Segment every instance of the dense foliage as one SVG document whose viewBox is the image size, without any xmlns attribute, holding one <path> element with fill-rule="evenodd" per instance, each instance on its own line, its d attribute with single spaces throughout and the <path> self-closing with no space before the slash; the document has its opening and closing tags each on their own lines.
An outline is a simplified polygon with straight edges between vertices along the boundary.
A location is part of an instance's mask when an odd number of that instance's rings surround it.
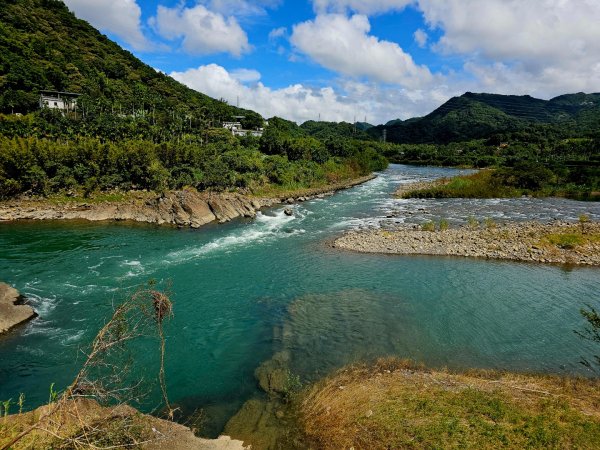
<svg viewBox="0 0 600 450">
<path fill-rule="evenodd" d="M 529 96 L 514 96 L 466 93 L 462 96 L 453 98 L 426 116 L 405 121 L 397 120 L 367 130 L 375 138 L 382 138 L 385 129 L 388 142 L 416 144 L 444 144 L 486 138 L 497 133 L 523 133 L 551 140 L 597 135 L 600 125 L 600 94 L 575 94 L 563 95 L 547 101 L 533 98 Z"/>
<path fill-rule="evenodd" d="M 199 189 L 259 189 L 270 184 L 289 188 L 310 186 L 362 175 L 386 167 L 387 161 L 374 149 L 349 139 L 337 146 L 318 136 L 313 137 L 294 123 L 273 117 L 261 141 L 251 136 L 236 138 L 220 124 L 242 115 L 242 126 L 247 129 L 263 128 L 263 118 L 255 112 L 236 108 L 190 89 L 145 64 L 104 36 L 84 21 L 77 19 L 60 0 L 12 0 L 0 2 L 0 193 L 0 197 L 7 198 L 23 193 L 47 195 L 61 191 L 90 193 L 95 190 L 169 189 L 193 186 Z M 77 112 L 66 112 L 48 109 L 39 110 L 38 101 L 41 90 L 54 90 L 80 93 Z"/>
<path fill-rule="evenodd" d="M 182 127 L 178 122 L 217 122 L 228 119 L 233 115 L 246 115 L 249 121 L 256 122 L 256 113 L 236 108 L 192 90 L 145 64 L 100 33 L 85 21 L 77 19 L 60 0 L 7 0 L 0 3 L 0 112 L 10 113 L 15 112 L 26 114 L 37 109 L 40 90 L 68 91 L 83 94 L 80 100 L 80 112 L 85 120 L 120 122 L 116 119 L 125 117 L 128 123 L 140 118 L 167 128 Z"/>
<path fill-rule="evenodd" d="M 388 162 L 373 149 L 356 147 L 346 158 L 325 156 L 319 152 L 314 158 L 313 147 L 324 148 L 319 141 L 312 142 L 309 138 L 297 138 L 294 145 L 295 151 L 301 152 L 301 157 L 291 157 L 284 153 L 264 154 L 258 151 L 258 141 L 247 138 L 239 140 L 228 133 L 214 133 L 208 143 L 164 142 L 158 144 L 141 140 L 122 140 L 114 142 L 103 142 L 98 139 L 82 137 L 69 141 L 59 141 L 35 138 L 16 138 L 0 137 L 0 198 L 9 198 L 24 192 L 41 195 L 54 193 L 83 191 L 86 195 L 97 190 L 113 190 L 148 189 L 160 191 L 191 186 L 201 189 L 220 190 L 238 188 L 249 190 L 259 189 L 270 184 L 291 188 L 303 187 L 335 182 L 363 175 L 386 167 Z"/>
</svg>

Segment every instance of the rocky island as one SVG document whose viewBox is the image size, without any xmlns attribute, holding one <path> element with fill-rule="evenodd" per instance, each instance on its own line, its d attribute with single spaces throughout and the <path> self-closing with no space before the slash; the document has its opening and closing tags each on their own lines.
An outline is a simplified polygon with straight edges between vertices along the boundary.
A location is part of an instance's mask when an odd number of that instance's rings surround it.
<svg viewBox="0 0 600 450">
<path fill-rule="evenodd" d="M 600 266 L 600 223 L 592 222 L 583 224 L 555 222 L 545 224 L 534 222 L 495 225 L 486 227 L 465 226 L 437 231 L 430 231 L 418 226 L 400 226 L 389 229 L 374 229 L 349 232 L 334 241 L 333 247 L 341 249 L 369 253 L 414 255 L 458 256 L 533 262 Z"/>
</svg>

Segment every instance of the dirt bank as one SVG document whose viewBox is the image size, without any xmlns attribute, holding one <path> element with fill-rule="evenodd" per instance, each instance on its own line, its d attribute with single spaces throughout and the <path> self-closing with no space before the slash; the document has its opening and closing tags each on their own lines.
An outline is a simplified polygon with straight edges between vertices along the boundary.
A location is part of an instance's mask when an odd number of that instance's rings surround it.
<svg viewBox="0 0 600 450">
<path fill-rule="evenodd" d="M 142 414 L 134 408 L 124 405 L 109 408 L 100 406 L 96 401 L 81 398 L 67 403 L 58 411 L 44 418 L 54 405 L 43 406 L 28 413 L 10 415 L 3 418 L 0 424 L 0 449 L 39 420 L 35 429 L 9 448 L 16 449 L 79 448 L 137 448 L 148 450 L 248 450 L 241 441 L 231 440 L 227 435 L 213 440 L 196 437 L 189 428 L 173 422 Z"/>
<path fill-rule="evenodd" d="M 361 366 L 345 369 L 313 386 L 301 399 L 298 405 L 301 428 L 305 435 L 305 448 L 333 449 L 440 448 L 516 449 L 529 448 L 597 448 L 600 444 L 600 416 L 598 386 L 597 380 L 479 371 L 463 373 L 429 370 L 396 360 L 383 360 L 372 366 Z"/>
</svg>

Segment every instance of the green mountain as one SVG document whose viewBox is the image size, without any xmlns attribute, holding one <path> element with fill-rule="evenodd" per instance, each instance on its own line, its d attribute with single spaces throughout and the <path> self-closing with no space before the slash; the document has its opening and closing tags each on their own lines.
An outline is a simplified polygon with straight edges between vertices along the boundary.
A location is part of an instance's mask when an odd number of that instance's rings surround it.
<svg viewBox="0 0 600 450">
<path fill-rule="evenodd" d="M 346 139 L 350 138 L 362 140 L 369 140 L 373 138 L 365 131 L 373 126 L 365 123 L 359 123 L 353 124 L 345 122 L 335 123 L 337 122 L 313 121 L 308 121 L 299 126 L 303 130 L 309 135 L 321 140 L 334 139 Z"/>
<path fill-rule="evenodd" d="M 166 75 L 145 64 L 102 34 L 86 22 L 75 17 L 61 0 L 1 0 L 0 8 L 0 112 L 8 113 L 17 112 L 25 114 L 37 110 L 40 90 L 67 91 L 84 94 L 80 99 L 81 109 L 98 114 L 107 111 L 136 116 L 152 114 L 153 122 L 164 125 L 178 115 L 214 123 L 230 119 L 235 115 L 242 115 L 255 122 L 261 118 L 257 113 L 236 108 L 190 89 Z"/>
<path fill-rule="evenodd" d="M 405 121 L 395 120 L 368 130 L 373 137 L 382 137 L 385 128 L 388 141 L 398 143 L 435 143 L 440 144 L 486 138 L 498 133 L 517 132 L 528 132 L 572 137 L 592 134 L 598 130 L 600 125 L 600 94 L 587 94 L 581 93 L 563 95 L 547 101 L 527 96 L 520 96 L 489 94 L 477 94 L 468 92 L 461 96 L 453 98 L 426 116 Z"/>
</svg>

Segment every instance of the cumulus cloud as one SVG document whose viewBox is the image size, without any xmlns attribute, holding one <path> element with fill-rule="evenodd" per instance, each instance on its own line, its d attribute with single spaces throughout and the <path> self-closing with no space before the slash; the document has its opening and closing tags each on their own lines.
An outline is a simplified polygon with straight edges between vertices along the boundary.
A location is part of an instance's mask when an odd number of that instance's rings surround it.
<svg viewBox="0 0 600 450">
<path fill-rule="evenodd" d="M 329 13 L 343 13 L 350 11 L 368 15 L 382 13 L 394 10 L 400 10 L 415 1 L 413 0 L 313 0 L 313 5 L 314 9 L 318 14 Z"/>
<path fill-rule="evenodd" d="M 103 31 L 112 33 L 120 38 L 136 50 L 146 50 L 150 48 L 150 44 L 143 34 L 141 26 L 141 9 L 135 0 L 65 0 L 65 4 L 76 14 L 76 16 L 87 21 L 95 27 Z"/>
<path fill-rule="evenodd" d="M 275 29 L 272 29 L 268 36 L 270 41 L 275 41 L 287 35 L 287 28 L 285 27 L 280 27 Z"/>
<path fill-rule="evenodd" d="M 257 71 L 252 69 L 248 69 L 240 68 L 242 69 L 237 69 L 229 73 L 233 78 L 243 83 L 249 83 L 258 82 L 261 78 L 261 74 Z"/>
<path fill-rule="evenodd" d="M 414 32 L 413 36 L 415 41 L 419 46 L 419 47 L 423 48 L 426 46 L 428 39 L 428 34 L 422 29 L 418 29 Z"/>
<path fill-rule="evenodd" d="M 187 53 L 199 55 L 226 52 L 238 57 L 243 53 L 250 51 L 251 47 L 248 41 L 248 36 L 233 16 L 226 17 L 219 13 L 211 11 L 201 4 L 188 8 L 181 4 L 173 8 L 158 6 L 157 15 L 151 21 L 158 34 L 169 40 L 182 39 L 182 47 Z"/>
<path fill-rule="evenodd" d="M 209 10 L 225 15 L 230 15 L 239 17 L 260 16 L 267 14 L 267 8 L 273 8 L 277 6 L 281 3 L 281 0 L 255 0 L 251 1 L 245 0 L 201 0 L 197 2 L 206 5 Z"/>
<path fill-rule="evenodd" d="M 409 54 L 405 53 L 399 45 L 389 41 L 381 40 L 369 34 L 370 30 L 370 22 L 366 16 L 357 14 L 350 17 L 340 14 L 317 15 L 313 21 L 307 21 L 294 26 L 290 42 L 300 51 L 321 65 L 344 75 L 356 77 L 363 77 L 388 83 L 394 83 L 413 88 L 424 86 L 432 81 L 433 76 L 427 67 L 417 65 Z"/>
<path fill-rule="evenodd" d="M 593 0 L 540 0 L 534 1 L 506 0 L 449 0 L 442 2 L 435 0 L 419 0 L 419 5 L 429 26 L 440 28 L 444 33 L 434 47 L 443 54 L 462 54 L 467 60 L 465 69 L 478 77 L 483 85 L 498 89 L 510 88 L 520 92 L 525 90 L 547 96 L 574 90 L 600 90 L 600 26 L 600 2 Z"/>
<path fill-rule="evenodd" d="M 300 123 L 309 120 L 318 120 L 320 114 L 322 120 L 351 122 L 355 119 L 362 120 L 366 117 L 371 123 L 382 123 L 394 118 L 400 117 L 404 119 L 427 113 L 445 101 L 448 97 L 447 86 L 442 86 L 436 89 L 418 90 L 400 89 L 396 86 L 386 86 L 375 83 L 364 83 L 350 80 L 340 81 L 338 86 L 312 87 L 301 84 L 295 84 L 277 89 L 272 89 L 259 82 L 252 85 L 245 85 L 235 74 L 240 70 L 229 73 L 225 68 L 215 64 L 210 64 L 180 72 L 171 72 L 172 77 L 192 88 L 216 98 L 222 98 L 234 104 L 240 99 L 240 106 L 257 111 L 265 117 L 280 116 Z"/>
</svg>

